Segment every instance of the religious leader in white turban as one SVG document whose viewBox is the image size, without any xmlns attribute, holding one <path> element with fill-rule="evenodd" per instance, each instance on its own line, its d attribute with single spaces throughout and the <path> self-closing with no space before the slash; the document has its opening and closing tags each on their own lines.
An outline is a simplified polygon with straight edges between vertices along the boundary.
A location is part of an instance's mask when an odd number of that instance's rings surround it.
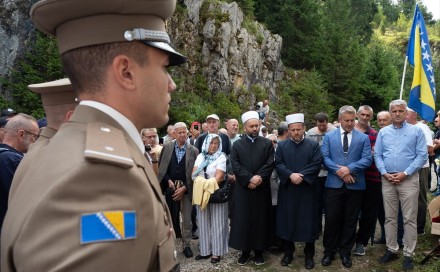
<svg viewBox="0 0 440 272">
<path fill-rule="evenodd" d="M 242 114 L 242 119 L 245 135 L 234 143 L 231 150 L 230 160 L 236 179 L 236 183 L 234 193 L 235 204 L 231 222 L 231 233 L 229 242 L 229 246 L 243 252 L 238 260 L 238 265 L 245 265 L 249 260 L 252 249 L 255 254 L 254 260 L 256 265 L 260 265 L 264 264 L 263 250 L 267 249 L 270 245 L 273 233 L 272 228 L 271 210 L 272 204 L 271 200 L 270 177 L 274 167 L 274 149 L 271 141 L 265 137 L 258 136 L 259 128 L 259 114 L 255 111 L 250 111 Z"/>
</svg>

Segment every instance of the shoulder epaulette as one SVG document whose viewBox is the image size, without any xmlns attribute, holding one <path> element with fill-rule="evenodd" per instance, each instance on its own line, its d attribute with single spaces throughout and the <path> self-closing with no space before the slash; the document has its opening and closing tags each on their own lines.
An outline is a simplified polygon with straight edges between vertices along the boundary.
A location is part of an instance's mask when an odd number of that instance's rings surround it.
<svg viewBox="0 0 440 272">
<path fill-rule="evenodd" d="M 127 168 L 133 167 L 134 163 L 130 155 L 129 149 L 122 131 L 106 124 L 96 122 L 98 123 L 90 123 L 87 125 L 86 138 L 86 143 L 84 153 L 86 160 L 93 162 L 98 162 L 112 164 L 120 167 Z"/>
</svg>

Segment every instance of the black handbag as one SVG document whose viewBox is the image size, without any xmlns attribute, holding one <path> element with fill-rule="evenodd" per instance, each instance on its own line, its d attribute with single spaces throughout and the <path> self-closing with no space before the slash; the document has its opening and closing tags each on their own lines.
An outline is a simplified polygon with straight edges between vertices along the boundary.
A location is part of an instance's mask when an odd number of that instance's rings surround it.
<svg viewBox="0 0 440 272">
<path fill-rule="evenodd" d="M 209 203 L 223 203 L 228 201 L 231 188 L 231 187 L 228 181 L 225 179 L 224 181 L 219 184 L 219 188 L 216 190 L 214 192 L 210 197 L 209 199 Z M 204 175 L 205 179 L 208 179 L 209 177 L 206 173 L 206 168 L 208 167 L 205 167 L 204 170 Z"/>
<path fill-rule="evenodd" d="M 209 203 L 223 203 L 228 201 L 231 187 L 228 181 L 226 180 L 225 180 L 219 185 L 219 189 L 215 190 L 213 194 L 212 193 L 209 199 Z"/>
</svg>

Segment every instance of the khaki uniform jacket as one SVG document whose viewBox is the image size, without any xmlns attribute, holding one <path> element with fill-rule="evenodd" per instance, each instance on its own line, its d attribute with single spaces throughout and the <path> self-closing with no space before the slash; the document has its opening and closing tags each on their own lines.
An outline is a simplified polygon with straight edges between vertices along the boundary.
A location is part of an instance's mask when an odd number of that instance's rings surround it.
<svg viewBox="0 0 440 272">
<path fill-rule="evenodd" d="M 193 168 L 197 157 L 199 153 L 197 148 L 192 145 L 185 142 L 186 147 L 185 160 L 185 166 L 187 186 L 187 192 L 192 200 L 192 192 L 193 182 L 191 177 Z M 172 157 L 173 152 L 175 152 L 175 142 L 171 142 L 164 145 L 161 153 L 161 157 L 159 159 L 159 164 L 158 179 L 161 183 L 163 178 L 168 170 L 169 164 Z M 168 187 L 167 183 L 165 188 Z"/>
<path fill-rule="evenodd" d="M 9 194 L 9 203 L 19 185 L 28 168 L 32 161 L 37 160 L 40 149 L 44 148 L 50 141 L 51 138 L 56 134 L 57 130 L 45 126 L 41 132 L 39 137 L 37 141 L 29 146 L 29 150 L 24 156 L 23 160 L 20 163 L 14 175 Z"/>
<path fill-rule="evenodd" d="M 160 191 L 159 184 L 147 160 L 133 141 L 116 121 L 104 113 L 91 107 L 78 105 L 71 121 L 63 126 L 29 167 L 9 204 L 9 209 L 3 226 L 1 248 L 2 271 L 143 271 L 168 271 L 178 269 L 175 245 L 175 237 L 168 209 Z M 116 240 L 82 243 L 80 238 L 83 230 L 92 230 L 80 224 L 84 215 L 110 211 L 130 211 L 135 213 L 135 229 L 134 238 Z"/>
</svg>

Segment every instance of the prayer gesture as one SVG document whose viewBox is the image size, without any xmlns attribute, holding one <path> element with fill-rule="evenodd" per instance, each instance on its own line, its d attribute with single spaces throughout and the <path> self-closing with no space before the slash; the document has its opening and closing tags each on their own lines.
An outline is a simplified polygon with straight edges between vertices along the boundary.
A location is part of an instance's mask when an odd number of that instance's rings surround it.
<svg viewBox="0 0 440 272">
<path fill-rule="evenodd" d="M 290 176 L 290 181 L 294 184 L 299 185 L 303 180 L 303 174 L 299 173 L 292 173 Z"/>
</svg>

